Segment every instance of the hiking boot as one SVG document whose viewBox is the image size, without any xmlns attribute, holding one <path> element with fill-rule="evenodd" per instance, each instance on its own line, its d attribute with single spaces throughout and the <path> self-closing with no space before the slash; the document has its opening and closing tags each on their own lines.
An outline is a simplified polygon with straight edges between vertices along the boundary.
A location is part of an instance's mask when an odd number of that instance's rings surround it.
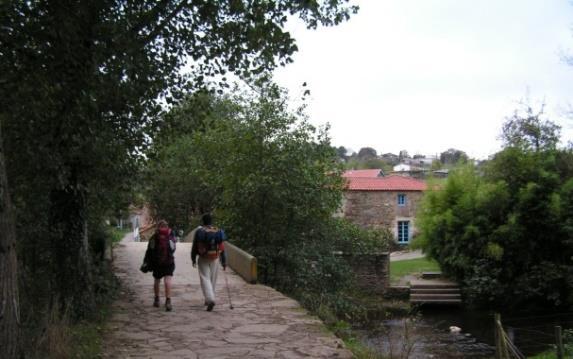
<svg viewBox="0 0 573 359">
<path fill-rule="evenodd" d="M 172 307 L 170 298 L 167 298 L 165 304 L 166 311 L 168 312 L 172 311 Z"/>
<path fill-rule="evenodd" d="M 207 308 L 206 310 L 210 312 L 211 310 L 212 312 L 214 305 L 215 307 L 215 303 L 214 302 L 210 302 L 207 304 Z"/>
<path fill-rule="evenodd" d="M 160 305 L 160 299 L 159 297 L 155 297 L 153 304 L 154 307 L 159 307 Z"/>
</svg>

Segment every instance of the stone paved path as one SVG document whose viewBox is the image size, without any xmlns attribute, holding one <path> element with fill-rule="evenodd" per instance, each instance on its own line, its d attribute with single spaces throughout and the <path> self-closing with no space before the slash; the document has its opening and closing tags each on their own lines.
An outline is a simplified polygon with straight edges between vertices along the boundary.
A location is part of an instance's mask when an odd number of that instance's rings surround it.
<svg viewBox="0 0 573 359">
<path fill-rule="evenodd" d="M 352 358 L 351 353 L 343 347 L 342 341 L 329 333 L 318 319 L 310 316 L 297 302 L 266 286 L 248 284 L 230 270 L 226 273 L 221 271 L 217 285 L 217 304 L 212 312 L 205 311 L 196 268 L 191 267 L 189 243 L 178 243 L 176 254 L 176 269 L 173 279 L 172 312 L 165 312 L 164 307 L 158 308 L 152 307 L 153 294 L 151 274 L 143 274 L 138 269 L 145 251 L 146 243 L 132 242 L 129 234 L 115 250 L 115 262 L 116 272 L 121 279 L 123 288 L 121 295 L 114 305 L 114 313 L 107 327 L 104 342 L 104 358 L 190 358 L 194 359 L 217 358 Z M 230 309 L 225 283 L 225 273 L 228 279 L 234 310 Z"/>
<path fill-rule="evenodd" d="M 409 250 L 392 252 L 390 255 L 390 261 L 398 261 L 414 259 L 420 258 L 424 258 L 425 256 L 420 249 L 411 251 Z"/>
</svg>

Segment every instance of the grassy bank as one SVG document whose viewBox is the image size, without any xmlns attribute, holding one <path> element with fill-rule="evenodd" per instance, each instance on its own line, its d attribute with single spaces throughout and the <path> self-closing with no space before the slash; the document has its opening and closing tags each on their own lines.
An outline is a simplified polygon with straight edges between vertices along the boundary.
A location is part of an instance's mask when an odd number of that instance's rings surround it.
<svg viewBox="0 0 573 359">
<path fill-rule="evenodd" d="M 399 261 L 394 261 L 390 262 L 390 269 L 391 283 L 394 284 L 399 283 L 402 278 L 406 276 L 412 276 L 419 275 L 423 272 L 430 271 L 441 271 L 438 263 L 433 260 L 430 260 L 426 258 L 418 258 L 414 259 Z"/>
<path fill-rule="evenodd" d="M 103 338 L 105 327 L 105 325 L 111 314 L 111 302 L 100 307 L 96 318 L 92 321 L 86 321 L 70 326 L 70 336 L 71 342 L 70 349 L 71 353 L 70 357 L 73 358 L 97 359 L 102 357 L 103 343 Z"/>
<path fill-rule="evenodd" d="M 97 295 L 97 308 L 85 319 L 78 321 L 71 320 L 68 312 L 61 313 L 53 307 L 48 313 L 36 313 L 35 317 L 40 319 L 26 323 L 23 330 L 26 343 L 23 354 L 27 358 L 52 358 L 56 359 L 65 358 L 97 359 L 102 357 L 102 348 L 105 326 L 111 315 L 111 306 L 118 293 L 118 282 L 111 271 L 95 274 L 101 290 L 105 285 L 105 295 Z"/>
</svg>

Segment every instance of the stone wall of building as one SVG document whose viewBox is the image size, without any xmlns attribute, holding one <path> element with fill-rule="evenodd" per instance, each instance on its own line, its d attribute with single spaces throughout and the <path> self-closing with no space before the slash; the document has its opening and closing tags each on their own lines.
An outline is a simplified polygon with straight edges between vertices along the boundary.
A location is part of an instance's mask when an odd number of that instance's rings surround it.
<svg viewBox="0 0 573 359">
<path fill-rule="evenodd" d="M 377 229 L 386 228 L 393 231 L 397 218 L 409 218 L 414 219 L 418 207 L 423 194 L 421 191 L 345 191 L 344 196 L 344 217 L 348 219 L 352 222 L 366 228 L 373 228 Z M 406 204 L 403 206 L 398 206 L 397 199 L 398 194 L 406 194 Z"/>
<path fill-rule="evenodd" d="M 372 253 L 360 255 L 342 255 L 351 268 L 356 278 L 356 285 L 361 289 L 365 291 L 377 294 L 384 294 L 390 283 L 389 270 L 389 253 L 384 252 L 382 253 Z"/>
</svg>

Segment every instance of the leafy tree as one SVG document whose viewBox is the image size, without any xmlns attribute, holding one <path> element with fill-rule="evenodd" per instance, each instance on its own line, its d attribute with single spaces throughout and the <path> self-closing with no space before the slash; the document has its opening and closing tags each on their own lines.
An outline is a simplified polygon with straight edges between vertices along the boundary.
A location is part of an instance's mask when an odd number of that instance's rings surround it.
<svg viewBox="0 0 573 359">
<path fill-rule="evenodd" d="M 336 152 L 338 157 L 344 160 L 346 160 L 348 156 L 347 155 L 348 150 L 343 146 L 338 146 L 340 147 L 336 148 Z"/>
<path fill-rule="evenodd" d="M 430 170 L 433 171 L 438 170 L 442 168 L 442 164 L 441 161 L 433 161 L 430 167 Z"/>
<path fill-rule="evenodd" d="M 398 159 L 399 157 L 399 162 L 403 162 L 406 159 L 410 158 L 409 154 L 408 154 L 407 150 L 402 150 L 399 152 Z"/>
<path fill-rule="evenodd" d="M 232 1 L 223 2 L 157 1 L 41 1 L 3 1 L 0 5 L 0 71 L 2 75 L 0 91 L 0 114 L 6 157 L 6 167 L 0 167 L 0 174 L 7 174 L 19 221 L 17 228 L 22 243 L 42 241 L 42 248 L 50 251 L 41 262 L 46 265 L 51 289 L 44 291 L 59 299 L 61 309 L 71 306 L 75 315 L 81 316 L 91 312 L 93 305 L 92 263 L 88 254 L 88 221 L 94 217 L 92 203 L 98 208 L 104 207 L 105 202 L 127 187 L 137 168 L 139 155 L 150 142 L 161 109 L 159 97 L 171 102 L 179 99 L 181 90 L 202 87 L 210 76 L 222 76 L 228 71 L 244 76 L 269 70 L 292 61 L 291 56 L 297 49 L 293 38 L 284 29 L 288 14 L 300 16 L 309 28 L 340 23 L 358 9 L 341 0 L 320 2 L 276 1 L 254 2 Z M 0 303 L 18 301 L 16 291 L 2 291 Z M 180 76 L 180 70 L 187 63 L 191 68 L 189 76 Z M 114 194 L 100 202 L 96 195 Z M 0 343 L 2 349 L 13 345 L 11 341 Z M 12 278 L 13 272 L 1 278 Z M 10 321 L 11 315 L 1 321 Z"/>
<path fill-rule="evenodd" d="M 572 203 L 571 191 L 573 180 L 573 154 L 570 150 L 556 149 L 551 145 L 537 145 L 545 142 L 527 142 L 531 139 L 526 132 L 523 139 L 514 141 L 485 164 L 481 175 L 471 164 L 454 171 L 443 188 L 428 193 L 425 197 L 419 219 L 421 234 L 419 242 L 432 257 L 436 258 L 445 272 L 460 281 L 469 300 L 475 303 L 504 307 L 521 307 L 534 304 L 547 304 L 555 306 L 573 304 L 573 267 L 570 262 L 573 252 L 571 225 Z M 542 132 L 538 138 L 551 138 L 555 127 L 548 126 Z M 512 127 L 505 124 L 504 129 Z"/>
<path fill-rule="evenodd" d="M 155 137 L 157 139 L 149 152 L 150 161 L 148 161 L 145 180 L 147 184 L 146 197 L 155 215 L 168 220 L 174 226 L 180 228 L 186 228 L 191 224 L 193 217 L 212 209 L 215 198 L 214 190 L 208 187 L 202 179 L 203 173 L 201 167 L 202 163 L 198 162 L 196 144 L 193 138 L 194 133 L 200 135 L 219 122 L 229 122 L 242 110 L 238 104 L 228 99 L 204 92 L 200 92 L 188 97 L 180 104 L 165 114 L 163 124 Z"/>
<path fill-rule="evenodd" d="M 385 172 L 390 172 L 392 169 L 392 165 L 387 161 L 378 157 L 376 150 L 370 147 L 365 147 L 360 149 L 358 153 L 355 153 L 347 158 L 345 165 L 345 169 L 381 169 Z"/>
<path fill-rule="evenodd" d="M 358 155 L 357 155 L 360 160 L 366 160 L 373 159 L 377 157 L 377 153 L 376 150 L 370 147 L 364 147 L 359 150 Z"/>
<path fill-rule="evenodd" d="M 539 111 L 535 111 L 530 105 L 523 104 L 520 108 L 516 110 L 512 116 L 508 118 L 504 124 L 501 137 L 505 147 L 516 147 L 526 151 L 535 151 L 555 149 L 559 141 L 560 133 L 560 126 L 544 118 L 544 105 Z"/>
<path fill-rule="evenodd" d="M 463 163 L 467 162 L 468 158 L 467 154 L 463 151 L 452 148 L 451 148 L 441 153 L 440 154 L 440 162 L 444 165 L 454 165 L 459 163 Z"/>
<path fill-rule="evenodd" d="M 254 250 L 275 234 L 275 241 L 288 241 L 304 231 L 304 226 L 309 224 L 309 217 L 314 221 L 321 221 L 329 217 L 337 209 L 341 199 L 342 180 L 339 176 L 341 169 L 335 160 L 335 153 L 329 145 L 328 134 L 323 131 L 315 135 L 315 129 L 302 118 L 288 112 L 281 91 L 272 85 L 261 85 L 260 94 L 253 97 L 246 95 L 235 97 L 234 101 L 241 104 L 241 111 L 233 120 L 216 122 L 202 134 L 195 134 L 197 155 L 203 163 L 210 186 L 218 188 L 220 195 L 217 200 L 217 208 L 224 212 L 226 220 L 240 238 Z"/>
</svg>

